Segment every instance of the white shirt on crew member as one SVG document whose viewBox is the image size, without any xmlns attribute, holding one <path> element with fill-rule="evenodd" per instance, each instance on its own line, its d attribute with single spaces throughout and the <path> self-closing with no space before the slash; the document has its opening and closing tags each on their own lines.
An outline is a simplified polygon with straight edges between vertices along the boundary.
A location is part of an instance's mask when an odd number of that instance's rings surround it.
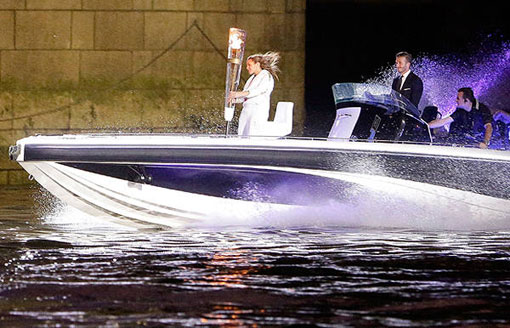
<svg viewBox="0 0 510 328">
<path fill-rule="evenodd" d="M 401 84 L 399 89 L 402 90 L 403 88 L 403 86 L 408 75 L 410 74 L 411 70 L 409 70 L 401 76 Z"/>
</svg>

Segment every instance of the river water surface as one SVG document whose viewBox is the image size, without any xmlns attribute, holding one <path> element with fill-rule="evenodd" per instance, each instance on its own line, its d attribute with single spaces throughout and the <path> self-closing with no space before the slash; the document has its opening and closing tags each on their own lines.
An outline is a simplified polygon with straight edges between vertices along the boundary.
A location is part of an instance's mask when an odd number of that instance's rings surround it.
<svg viewBox="0 0 510 328">
<path fill-rule="evenodd" d="M 292 219 L 282 222 L 244 227 L 222 225 L 181 229 L 163 229 L 149 226 L 143 230 L 134 230 L 102 222 L 65 207 L 37 187 L 0 190 L 0 327 L 43 327 L 222 326 L 230 327 L 285 326 L 350 327 L 371 326 L 406 327 L 453 327 L 510 326 L 510 231 L 505 229 L 465 230 L 460 216 L 457 229 L 445 230 L 422 226 L 418 229 L 347 225 L 311 216 L 308 223 L 293 224 Z"/>
</svg>

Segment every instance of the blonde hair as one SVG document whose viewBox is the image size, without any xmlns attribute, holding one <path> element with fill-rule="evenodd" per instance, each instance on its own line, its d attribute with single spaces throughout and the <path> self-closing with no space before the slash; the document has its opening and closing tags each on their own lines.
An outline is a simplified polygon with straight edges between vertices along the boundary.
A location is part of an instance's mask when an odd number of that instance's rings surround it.
<svg viewBox="0 0 510 328">
<path fill-rule="evenodd" d="M 264 54 L 254 54 L 249 56 L 246 60 L 252 60 L 256 63 L 260 63 L 260 67 L 268 71 L 274 78 L 278 80 L 278 75 L 276 74 L 280 72 L 278 65 L 280 58 L 280 54 L 277 52 L 271 52 L 271 51 Z"/>
</svg>

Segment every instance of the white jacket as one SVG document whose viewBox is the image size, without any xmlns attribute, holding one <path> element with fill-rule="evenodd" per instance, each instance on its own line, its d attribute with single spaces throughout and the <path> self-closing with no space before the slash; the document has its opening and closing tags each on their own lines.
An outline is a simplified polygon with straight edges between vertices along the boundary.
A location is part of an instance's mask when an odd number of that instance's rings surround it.
<svg viewBox="0 0 510 328">
<path fill-rule="evenodd" d="M 244 87 L 243 91 L 249 91 L 249 95 L 243 99 L 244 104 L 255 104 L 269 108 L 270 104 L 270 96 L 273 90 L 274 86 L 274 80 L 271 74 L 266 70 L 262 70 L 259 74 L 255 75 L 251 75 Z"/>
</svg>

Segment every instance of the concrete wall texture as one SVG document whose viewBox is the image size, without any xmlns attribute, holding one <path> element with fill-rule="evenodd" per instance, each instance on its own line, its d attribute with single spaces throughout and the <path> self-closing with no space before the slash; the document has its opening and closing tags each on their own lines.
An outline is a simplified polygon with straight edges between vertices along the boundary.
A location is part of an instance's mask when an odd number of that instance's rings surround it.
<svg viewBox="0 0 510 328">
<path fill-rule="evenodd" d="M 281 52 L 281 74 L 272 95 L 272 108 L 279 101 L 291 101 L 295 103 L 294 134 L 301 134 L 304 119 L 305 0 L 0 0 L 0 185 L 26 183 L 26 175 L 17 164 L 7 159 L 7 148 L 18 139 L 35 134 L 51 134 L 112 131 L 133 131 L 223 133 L 225 125 L 223 118 L 223 106 L 228 30 L 232 26 L 246 30 L 248 35 L 245 55 L 272 50 Z M 243 64 L 243 80 L 249 78 Z"/>
</svg>

